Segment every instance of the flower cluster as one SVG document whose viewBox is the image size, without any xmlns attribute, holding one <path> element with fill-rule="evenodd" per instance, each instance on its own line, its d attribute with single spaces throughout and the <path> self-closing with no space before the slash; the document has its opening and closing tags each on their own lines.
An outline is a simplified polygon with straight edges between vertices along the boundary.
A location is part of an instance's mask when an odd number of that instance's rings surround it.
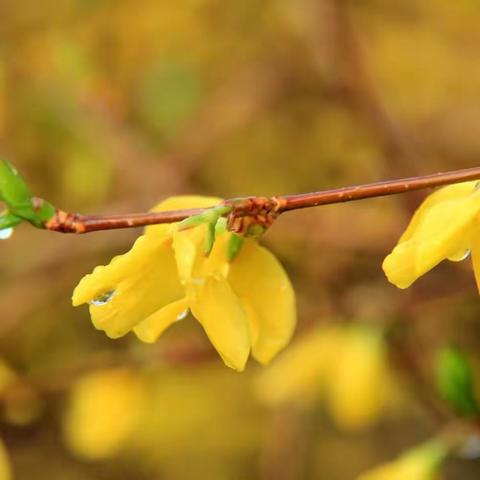
<svg viewBox="0 0 480 480">
<path fill-rule="evenodd" d="M 120 337 L 132 330 L 143 342 L 153 342 L 173 323 L 185 317 L 188 311 L 199 321 L 215 348 L 229 367 L 242 372 L 250 353 L 261 363 L 267 363 L 288 343 L 293 333 L 296 321 L 295 298 L 291 284 L 284 270 L 276 258 L 253 239 L 246 238 L 239 253 L 231 261 L 228 249 L 231 233 L 227 232 L 219 233 L 209 254 L 205 254 L 205 240 L 208 236 L 208 225 L 202 224 L 186 230 L 179 229 L 177 224 L 149 226 L 129 252 L 113 259 L 109 265 L 98 267 L 80 281 L 73 294 L 73 305 L 89 303 L 92 320 L 96 328 L 104 331 L 112 338 Z M 220 203 L 218 198 L 183 196 L 168 199 L 157 206 L 155 211 L 211 207 Z"/>
</svg>

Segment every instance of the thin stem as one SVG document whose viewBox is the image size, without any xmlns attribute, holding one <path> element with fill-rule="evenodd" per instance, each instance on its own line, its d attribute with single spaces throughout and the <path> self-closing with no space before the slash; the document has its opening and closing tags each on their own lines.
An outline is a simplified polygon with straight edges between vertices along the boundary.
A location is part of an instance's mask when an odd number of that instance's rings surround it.
<svg viewBox="0 0 480 480">
<path fill-rule="evenodd" d="M 364 199 L 398 194 L 418 190 L 451 184 L 480 179 L 480 167 L 466 169 L 446 172 L 379 182 L 374 183 L 303 194 L 286 195 L 278 198 L 285 200 L 286 204 L 280 211 L 284 211 L 323 205 L 353 201 Z"/>
<path fill-rule="evenodd" d="M 430 188 L 473 180 L 480 180 L 480 167 L 472 168 L 433 174 L 334 189 L 302 194 L 284 195 L 272 197 L 248 197 L 224 200 L 224 204 L 233 207 L 229 215 L 233 218 L 255 216 L 260 218 L 259 222 L 267 223 L 264 217 L 275 217 L 284 212 L 298 209 L 398 194 L 421 189 Z M 204 212 L 207 208 L 170 211 L 141 213 L 109 216 L 90 216 L 68 213 L 58 210 L 55 216 L 44 225 L 45 229 L 66 233 L 86 233 L 95 231 L 138 227 L 159 224 L 174 223 Z"/>
</svg>

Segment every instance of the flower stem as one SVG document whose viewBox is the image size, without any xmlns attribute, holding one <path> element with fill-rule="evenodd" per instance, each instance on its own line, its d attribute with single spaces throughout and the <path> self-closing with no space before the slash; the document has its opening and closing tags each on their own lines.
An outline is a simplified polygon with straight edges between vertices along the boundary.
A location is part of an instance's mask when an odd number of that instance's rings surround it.
<svg viewBox="0 0 480 480">
<path fill-rule="evenodd" d="M 249 197 L 225 200 L 224 204 L 232 207 L 230 214 L 236 217 L 255 215 L 261 217 L 265 215 L 275 217 L 284 212 L 298 209 L 398 194 L 416 190 L 441 186 L 473 180 L 480 180 L 480 167 L 472 168 L 374 183 L 301 194 L 283 195 L 272 197 Z M 86 233 L 95 231 L 137 227 L 158 224 L 174 223 L 205 212 L 207 208 L 170 211 L 140 213 L 108 216 L 91 216 L 68 213 L 57 209 L 55 216 L 44 224 L 44 229 L 66 233 Z"/>
</svg>

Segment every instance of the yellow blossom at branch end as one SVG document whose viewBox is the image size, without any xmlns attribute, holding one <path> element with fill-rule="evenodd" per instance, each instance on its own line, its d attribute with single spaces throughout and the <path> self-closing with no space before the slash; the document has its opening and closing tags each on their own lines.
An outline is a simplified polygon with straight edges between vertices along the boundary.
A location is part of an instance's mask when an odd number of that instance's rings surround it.
<svg viewBox="0 0 480 480">
<path fill-rule="evenodd" d="M 458 261 L 464 259 L 471 253 L 477 284 L 480 284 L 480 192 L 476 180 L 447 186 L 436 191 L 425 200 L 415 213 L 408 227 L 393 250 L 385 259 L 383 263 L 383 269 L 389 281 L 401 289 L 407 288 L 416 280 L 444 260 Z"/>
</svg>

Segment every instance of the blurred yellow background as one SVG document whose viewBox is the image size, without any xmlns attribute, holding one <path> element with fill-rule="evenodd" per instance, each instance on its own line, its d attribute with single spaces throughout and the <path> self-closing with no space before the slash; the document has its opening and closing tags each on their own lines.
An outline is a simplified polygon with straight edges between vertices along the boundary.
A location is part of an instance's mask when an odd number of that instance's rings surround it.
<svg viewBox="0 0 480 480">
<path fill-rule="evenodd" d="M 278 0 L 225 2 L 221 0 L 1 0 L 0 5 L 0 155 L 11 160 L 26 177 L 34 193 L 71 212 L 106 213 L 145 211 L 168 195 L 190 193 L 228 197 L 293 193 L 472 166 L 480 159 L 480 4 L 473 0 L 402 1 Z M 430 401 L 438 402 L 431 388 L 433 352 L 446 342 L 457 342 L 479 364 L 480 305 L 469 263 L 442 265 L 408 291 L 398 291 L 382 276 L 381 263 L 394 244 L 424 192 L 290 213 L 281 217 L 263 239 L 288 270 L 297 294 L 299 323 L 293 344 L 267 368 L 251 363 L 240 375 L 223 366 L 195 321 L 180 322 L 152 346 L 142 344 L 132 335 L 113 341 L 93 328 L 86 308 L 72 309 L 71 292 L 82 275 L 128 249 L 140 231 L 111 231 L 76 237 L 19 227 L 10 240 L 0 243 L 0 354 L 1 434 L 15 479 L 81 480 L 296 479 L 348 480 L 435 434 L 439 427 Z M 480 474 L 480 461 L 452 460 L 446 466 L 445 479 L 477 479 Z"/>
</svg>

